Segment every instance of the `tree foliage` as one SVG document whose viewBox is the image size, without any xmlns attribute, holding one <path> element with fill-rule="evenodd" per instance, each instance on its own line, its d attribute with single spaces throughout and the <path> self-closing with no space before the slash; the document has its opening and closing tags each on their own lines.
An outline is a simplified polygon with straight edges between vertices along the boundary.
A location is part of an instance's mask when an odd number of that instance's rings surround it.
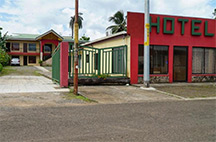
<svg viewBox="0 0 216 142">
<path fill-rule="evenodd" d="M 2 34 L 0 30 L 0 64 L 4 66 L 8 65 L 10 60 L 10 56 L 7 54 L 6 49 L 5 42 L 6 44 L 6 38 L 7 32 L 5 33 L 3 37 L 2 38 Z M 2 30 L 1 26 L 0 29 L 1 30 Z"/>
<path fill-rule="evenodd" d="M 91 38 L 84 35 L 80 38 L 80 40 L 89 41 L 90 39 Z"/>
<path fill-rule="evenodd" d="M 216 18 L 216 8 L 215 8 L 213 13 L 214 17 L 215 20 Z"/>
<path fill-rule="evenodd" d="M 2 49 L 6 51 L 6 45 L 5 47 L 6 41 L 7 32 L 2 36 L 1 30 L 2 30 L 1 26 L 0 28 L 0 49 Z"/>
<path fill-rule="evenodd" d="M 109 17 L 109 22 L 112 22 L 116 25 L 112 25 L 108 27 L 107 26 L 107 30 L 111 30 L 111 32 L 112 34 L 117 33 L 123 31 L 127 31 L 127 16 L 124 16 L 124 12 L 121 10 L 119 11 L 117 11 L 113 16 Z"/>
<path fill-rule="evenodd" d="M 8 65 L 10 60 L 10 57 L 5 50 L 1 49 L 0 50 L 0 64 L 2 64 L 4 66 Z"/>
<path fill-rule="evenodd" d="M 71 28 L 72 32 L 72 39 L 73 37 L 74 30 L 75 18 L 75 14 L 73 17 L 72 15 L 69 23 L 69 27 Z M 82 23 L 83 19 L 81 15 L 83 15 L 83 13 L 79 13 L 78 18 L 78 22 L 79 28 L 80 30 L 83 26 Z"/>
</svg>

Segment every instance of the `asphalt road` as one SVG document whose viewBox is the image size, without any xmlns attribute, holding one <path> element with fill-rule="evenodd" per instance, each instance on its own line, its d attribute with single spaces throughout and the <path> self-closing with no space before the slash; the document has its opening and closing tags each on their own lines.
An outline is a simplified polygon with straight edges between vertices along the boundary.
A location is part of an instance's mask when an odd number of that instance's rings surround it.
<svg viewBox="0 0 216 142">
<path fill-rule="evenodd" d="M 216 100 L 205 100 L 203 101 L 172 101 L 152 102 L 136 103 L 120 104 L 98 105 L 73 106 L 67 107 L 58 107 L 16 108 L 0 107 L 0 142 L 28 142 L 32 141 L 37 142 L 67 142 L 80 141 L 103 142 L 103 141 L 110 142 L 114 141 L 119 142 L 127 142 L 125 141 L 134 142 L 216 142 Z"/>
</svg>

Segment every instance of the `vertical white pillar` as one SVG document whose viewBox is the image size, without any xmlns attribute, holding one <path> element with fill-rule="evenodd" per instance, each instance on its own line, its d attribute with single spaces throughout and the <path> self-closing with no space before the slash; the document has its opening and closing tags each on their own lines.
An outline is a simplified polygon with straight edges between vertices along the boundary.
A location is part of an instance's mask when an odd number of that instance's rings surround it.
<svg viewBox="0 0 216 142">
<path fill-rule="evenodd" d="M 149 87 L 150 77 L 150 53 L 149 55 L 150 48 L 149 50 L 150 46 L 149 48 L 150 43 L 150 39 L 149 26 L 150 28 L 149 21 L 149 0 L 145 0 L 145 20 L 144 24 L 145 22 L 144 27 L 144 83 L 146 87 Z"/>
</svg>

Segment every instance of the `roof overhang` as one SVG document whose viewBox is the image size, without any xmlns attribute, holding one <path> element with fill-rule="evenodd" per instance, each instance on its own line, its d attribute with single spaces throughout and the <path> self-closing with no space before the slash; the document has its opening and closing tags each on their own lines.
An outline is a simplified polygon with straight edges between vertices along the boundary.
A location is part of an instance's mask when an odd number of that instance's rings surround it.
<svg viewBox="0 0 216 142">
<path fill-rule="evenodd" d="M 63 41 L 64 38 L 57 33 L 53 30 L 52 29 L 43 34 L 38 36 L 37 38 L 36 36 L 36 40 L 39 40 L 44 39 L 42 38 L 48 35 L 51 34 L 55 35 L 58 39 L 59 41 Z"/>
</svg>

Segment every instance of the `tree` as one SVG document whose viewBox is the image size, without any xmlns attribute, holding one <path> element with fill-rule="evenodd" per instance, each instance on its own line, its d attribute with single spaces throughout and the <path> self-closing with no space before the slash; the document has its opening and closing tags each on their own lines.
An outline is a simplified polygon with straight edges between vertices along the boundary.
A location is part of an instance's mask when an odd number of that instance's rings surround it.
<svg viewBox="0 0 216 142">
<path fill-rule="evenodd" d="M 113 16 L 109 17 L 109 22 L 112 22 L 116 25 L 109 26 L 106 30 L 111 30 L 111 32 L 112 34 L 117 33 L 123 31 L 127 31 L 127 16 L 124 16 L 124 12 L 121 10 L 119 11 L 117 11 Z"/>
<path fill-rule="evenodd" d="M 73 33 L 75 18 L 75 14 L 73 17 L 72 15 L 69 23 L 69 27 L 71 28 L 72 32 L 72 40 L 73 38 Z M 79 13 L 78 18 L 78 22 L 79 28 L 80 30 L 83 26 L 82 25 L 83 18 L 80 16 L 84 14 L 80 13 Z"/>
<path fill-rule="evenodd" d="M 89 41 L 90 39 L 91 38 L 84 35 L 80 38 L 80 40 Z"/>
<path fill-rule="evenodd" d="M 216 8 L 215 8 L 213 13 L 214 17 L 215 20 L 216 18 Z"/>
<path fill-rule="evenodd" d="M 5 47 L 6 39 L 7 32 L 5 33 L 3 37 L 2 38 L 2 33 L 1 32 L 2 28 L 0 26 L 0 64 L 4 66 L 5 66 L 9 63 L 10 57 L 7 53 L 6 50 L 6 45 Z"/>
<path fill-rule="evenodd" d="M 8 32 L 6 32 L 3 36 L 2 38 L 2 33 L 1 32 L 2 28 L 0 26 L 0 48 L 1 50 L 5 50 L 6 52 L 6 46 L 5 45 L 6 41 L 6 37 Z"/>
</svg>

